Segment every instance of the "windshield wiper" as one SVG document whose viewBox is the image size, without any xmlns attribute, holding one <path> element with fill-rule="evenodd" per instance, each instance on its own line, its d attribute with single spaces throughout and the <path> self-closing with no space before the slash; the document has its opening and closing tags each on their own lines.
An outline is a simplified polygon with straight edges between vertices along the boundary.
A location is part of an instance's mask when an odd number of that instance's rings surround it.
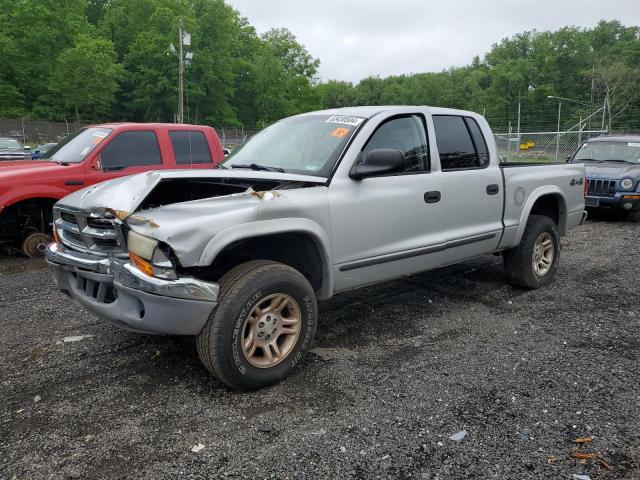
<svg viewBox="0 0 640 480">
<path fill-rule="evenodd" d="M 250 164 L 239 164 L 231 165 L 231 168 L 242 168 L 260 171 L 279 172 L 284 174 L 285 170 L 281 168 L 262 165 L 254 163 Z"/>
<path fill-rule="evenodd" d="M 637 163 L 632 161 L 620 159 L 611 159 L 606 161 L 611 162 L 617 162 L 633 164 L 635 165 Z"/>
<path fill-rule="evenodd" d="M 68 166 L 70 165 L 70 163 L 65 161 L 49 160 L 49 162 L 59 164 L 57 165 Z"/>
</svg>

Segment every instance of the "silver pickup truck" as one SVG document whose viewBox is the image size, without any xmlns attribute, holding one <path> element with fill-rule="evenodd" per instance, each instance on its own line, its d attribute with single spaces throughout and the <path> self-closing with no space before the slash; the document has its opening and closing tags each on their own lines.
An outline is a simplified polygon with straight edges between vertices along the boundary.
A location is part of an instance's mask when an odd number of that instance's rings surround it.
<svg viewBox="0 0 640 480">
<path fill-rule="evenodd" d="M 344 291 L 430 270 L 485 254 L 502 252 L 508 278 L 525 289 L 547 285 L 558 267 L 561 236 L 584 219 L 585 167 L 581 164 L 500 164 L 491 130 L 483 117 L 468 111 L 425 107 L 376 107 L 372 106 L 313 112 L 284 119 L 264 130 L 230 155 L 216 170 L 166 171 L 150 172 L 109 181 L 78 191 L 59 201 L 54 208 L 55 242 L 48 247 L 46 257 L 58 288 L 92 313 L 120 327 L 139 332 L 197 336 L 197 350 L 205 367 L 234 389 L 249 390 L 275 383 L 289 374 L 312 344 L 318 317 L 317 302 Z"/>
</svg>

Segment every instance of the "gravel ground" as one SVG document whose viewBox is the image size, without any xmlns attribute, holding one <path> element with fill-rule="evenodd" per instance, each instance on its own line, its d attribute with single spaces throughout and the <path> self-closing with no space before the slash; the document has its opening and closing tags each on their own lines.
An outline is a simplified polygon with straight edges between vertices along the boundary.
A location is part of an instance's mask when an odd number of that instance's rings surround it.
<svg viewBox="0 0 640 480">
<path fill-rule="evenodd" d="M 199 364 L 193 339 L 142 335 L 121 331 L 99 321 L 56 292 L 42 263 L 16 258 L 0 258 L 0 320 L 4 328 L 0 341 L 0 479 L 125 478 L 535 478 L 570 479 L 577 473 L 596 479 L 640 478 L 640 360 L 639 225 L 606 218 L 586 223 L 563 239 L 562 257 L 557 277 L 549 287 L 531 292 L 506 285 L 499 257 L 490 256 L 418 276 L 342 295 L 322 305 L 314 353 L 309 354 L 292 377 L 274 387 L 244 395 L 227 390 Z M 577 447 L 570 440 L 588 436 L 594 440 L 579 447 L 579 453 L 596 453 L 598 457 L 581 461 L 569 457 Z M 459 443 L 448 437 L 464 429 L 468 433 Z M 63 343 L 63 337 L 91 335 L 75 342 Z M 197 454 L 191 447 L 205 445 Z"/>
</svg>

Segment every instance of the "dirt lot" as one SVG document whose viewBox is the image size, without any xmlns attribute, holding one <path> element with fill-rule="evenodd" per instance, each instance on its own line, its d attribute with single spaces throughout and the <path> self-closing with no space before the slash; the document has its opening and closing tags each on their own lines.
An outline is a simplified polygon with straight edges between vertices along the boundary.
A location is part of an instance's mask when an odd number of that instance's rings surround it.
<svg viewBox="0 0 640 480">
<path fill-rule="evenodd" d="M 597 478 L 640 478 L 640 226 L 609 218 L 589 222 L 564 238 L 561 265 L 553 285 L 539 291 L 525 291 L 506 286 L 499 257 L 487 257 L 415 277 L 343 295 L 322 306 L 316 350 L 302 362 L 296 374 L 278 386 L 245 395 L 229 391 L 207 373 L 197 359 L 194 342 L 188 338 L 143 336 L 118 330 L 90 316 L 56 291 L 42 263 L 13 258 L 0 259 L 0 383 L 0 479 L 83 478 L 511 478 L 571 478 L 575 473 Z M 579 451 L 600 455 L 582 462 L 569 458 L 577 446 L 570 439 L 592 437 Z M 459 443 L 448 438 L 463 429 L 468 433 Z M 76 342 L 63 342 L 64 337 L 90 335 Z M 197 443 L 205 446 L 197 453 L 190 451 Z"/>
</svg>

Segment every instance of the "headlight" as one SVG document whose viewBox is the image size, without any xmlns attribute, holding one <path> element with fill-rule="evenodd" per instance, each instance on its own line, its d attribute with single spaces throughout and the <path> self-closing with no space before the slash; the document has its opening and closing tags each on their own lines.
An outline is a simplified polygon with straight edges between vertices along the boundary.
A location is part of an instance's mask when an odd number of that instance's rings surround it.
<svg viewBox="0 0 640 480">
<path fill-rule="evenodd" d="M 167 254 L 157 240 L 142 235 L 130 230 L 128 236 L 127 244 L 129 251 L 129 256 L 132 263 L 140 270 L 147 275 L 165 279 L 173 280 L 177 279 L 177 274 L 175 270 L 175 266 Z"/>
<path fill-rule="evenodd" d="M 620 185 L 623 190 L 631 190 L 633 187 L 635 183 L 633 179 L 629 178 L 625 178 L 621 180 Z"/>
</svg>

